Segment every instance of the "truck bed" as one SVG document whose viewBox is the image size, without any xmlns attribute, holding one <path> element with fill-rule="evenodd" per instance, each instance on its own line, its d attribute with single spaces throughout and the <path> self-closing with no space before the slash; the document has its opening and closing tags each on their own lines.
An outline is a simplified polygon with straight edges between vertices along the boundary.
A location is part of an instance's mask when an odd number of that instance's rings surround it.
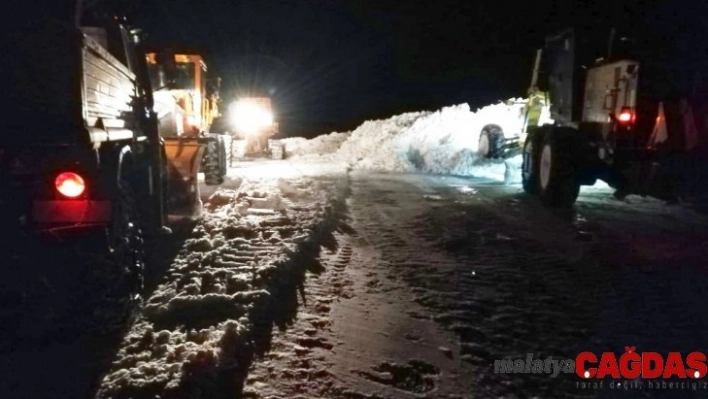
<svg viewBox="0 0 708 399">
<path fill-rule="evenodd" d="M 92 35 L 86 34 L 82 54 L 83 61 L 84 113 L 92 142 L 110 141 L 128 139 L 133 137 L 132 125 L 133 117 L 130 104 L 132 100 L 136 95 L 135 75 L 124 65 L 108 52 Z"/>
</svg>

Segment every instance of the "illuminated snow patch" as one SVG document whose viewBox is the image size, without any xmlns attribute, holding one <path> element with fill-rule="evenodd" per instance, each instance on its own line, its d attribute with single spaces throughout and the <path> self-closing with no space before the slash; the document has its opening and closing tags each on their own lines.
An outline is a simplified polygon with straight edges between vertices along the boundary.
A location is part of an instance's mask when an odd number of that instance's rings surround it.
<svg viewBox="0 0 708 399">
<path fill-rule="evenodd" d="M 367 121 L 349 133 L 334 133 L 309 140 L 298 138 L 286 139 L 286 151 L 292 154 L 293 158 L 314 159 L 325 161 L 346 163 L 350 169 L 404 172 L 421 172 L 487 178 L 508 183 L 519 183 L 517 161 L 507 161 L 480 159 L 476 153 L 481 130 L 488 124 L 500 124 L 507 135 L 519 133 L 523 123 L 525 99 L 512 99 L 506 102 L 495 104 L 472 111 L 467 103 L 443 108 L 435 112 L 415 112 L 398 115 L 388 119 Z"/>
</svg>

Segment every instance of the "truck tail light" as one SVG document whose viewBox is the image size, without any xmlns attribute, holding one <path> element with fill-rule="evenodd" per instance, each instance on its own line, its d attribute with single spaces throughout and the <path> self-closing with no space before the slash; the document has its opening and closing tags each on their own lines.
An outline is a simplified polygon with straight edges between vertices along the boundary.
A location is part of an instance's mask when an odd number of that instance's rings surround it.
<svg viewBox="0 0 708 399">
<path fill-rule="evenodd" d="M 621 111 L 617 117 L 617 121 L 622 125 L 626 126 L 631 124 L 634 123 L 635 117 L 634 111 L 631 108 L 627 107 L 623 107 Z"/>
<path fill-rule="evenodd" d="M 58 175 L 55 180 L 55 186 L 57 191 L 64 196 L 68 198 L 76 198 L 82 195 L 85 191 L 85 180 L 79 175 L 72 172 L 63 172 Z"/>
</svg>

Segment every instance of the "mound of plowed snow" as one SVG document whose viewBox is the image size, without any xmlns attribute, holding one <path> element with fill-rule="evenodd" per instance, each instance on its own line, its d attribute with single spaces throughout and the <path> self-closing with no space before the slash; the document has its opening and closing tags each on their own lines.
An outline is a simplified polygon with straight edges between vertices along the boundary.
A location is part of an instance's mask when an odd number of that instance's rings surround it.
<svg viewBox="0 0 708 399">
<path fill-rule="evenodd" d="M 345 163 L 352 169 L 408 172 L 421 172 L 492 178 L 509 182 L 518 180 L 517 173 L 509 173 L 509 168 L 516 169 L 520 163 L 518 159 L 506 161 L 481 159 L 476 154 L 481 130 L 485 125 L 493 123 L 502 125 L 505 130 L 518 131 L 523 123 L 523 99 L 513 99 L 507 102 L 491 105 L 473 112 L 467 104 L 446 107 L 436 112 L 421 112 L 407 113 L 383 120 L 367 121 L 350 133 L 334 133 L 309 140 L 294 138 L 286 140 L 286 152 L 290 158 L 316 158 Z"/>
<path fill-rule="evenodd" d="M 287 153 L 289 157 L 306 156 L 317 156 L 334 153 L 340 148 L 341 144 L 349 138 L 349 133 L 335 133 L 319 136 L 310 140 L 300 137 L 282 139 L 281 142 L 284 143 Z"/>
</svg>

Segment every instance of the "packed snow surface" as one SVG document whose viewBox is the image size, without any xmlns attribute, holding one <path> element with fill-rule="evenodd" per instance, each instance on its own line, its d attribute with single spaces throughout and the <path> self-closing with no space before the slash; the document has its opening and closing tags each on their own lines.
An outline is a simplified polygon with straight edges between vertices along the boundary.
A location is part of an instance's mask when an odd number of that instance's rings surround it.
<svg viewBox="0 0 708 399">
<path fill-rule="evenodd" d="M 404 172 L 418 172 L 483 177 L 510 182 L 517 180 L 518 173 L 509 173 L 520 166 L 520 157 L 506 161 L 482 159 L 476 155 L 480 133 L 487 124 L 497 124 L 503 126 L 507 136 L 517 133 L 524 119 L 523 107 L 525 99 L 512 99 L 472 111 L 467 103 L 443 108 L 435 112 L 415 112 L 398 115 L 388 119 L 367 121 L 349 133 L 334 133 L 313 139 L 293 138 L 285 140 L 286 152 L 290 158 L 319 159 L 334 162 L 342 162 L 352 169 Z"/>
<path fill-rule="evenodd" d="M 209 197 L 205 204 L 205 212 L 173 261 L 162 282 L 146 301 L 139 318 L 125 337 L 109 372 L 104 377 L 98 393 L 99 398 L 165 397 L 196 387 L 208 397 L 213 397 L 219 376 L 232 375 L 234 369 L 247 363 L 248 355 L 246 350 L 254 340 L 254 323 L 267 324 L 274 314 L 272 308 L 279 305 L 271 294 L 295 283 L 284 281 L 317 256 L 321 243 L 337 223 L 340 189 L 337 177 L 309 176 L 314 170 L 305 166 L 300 168 L 292 162 L 286 169 L 276 161 L 241 169 L 232 169 L 228 181 Z"/>
</svg>

